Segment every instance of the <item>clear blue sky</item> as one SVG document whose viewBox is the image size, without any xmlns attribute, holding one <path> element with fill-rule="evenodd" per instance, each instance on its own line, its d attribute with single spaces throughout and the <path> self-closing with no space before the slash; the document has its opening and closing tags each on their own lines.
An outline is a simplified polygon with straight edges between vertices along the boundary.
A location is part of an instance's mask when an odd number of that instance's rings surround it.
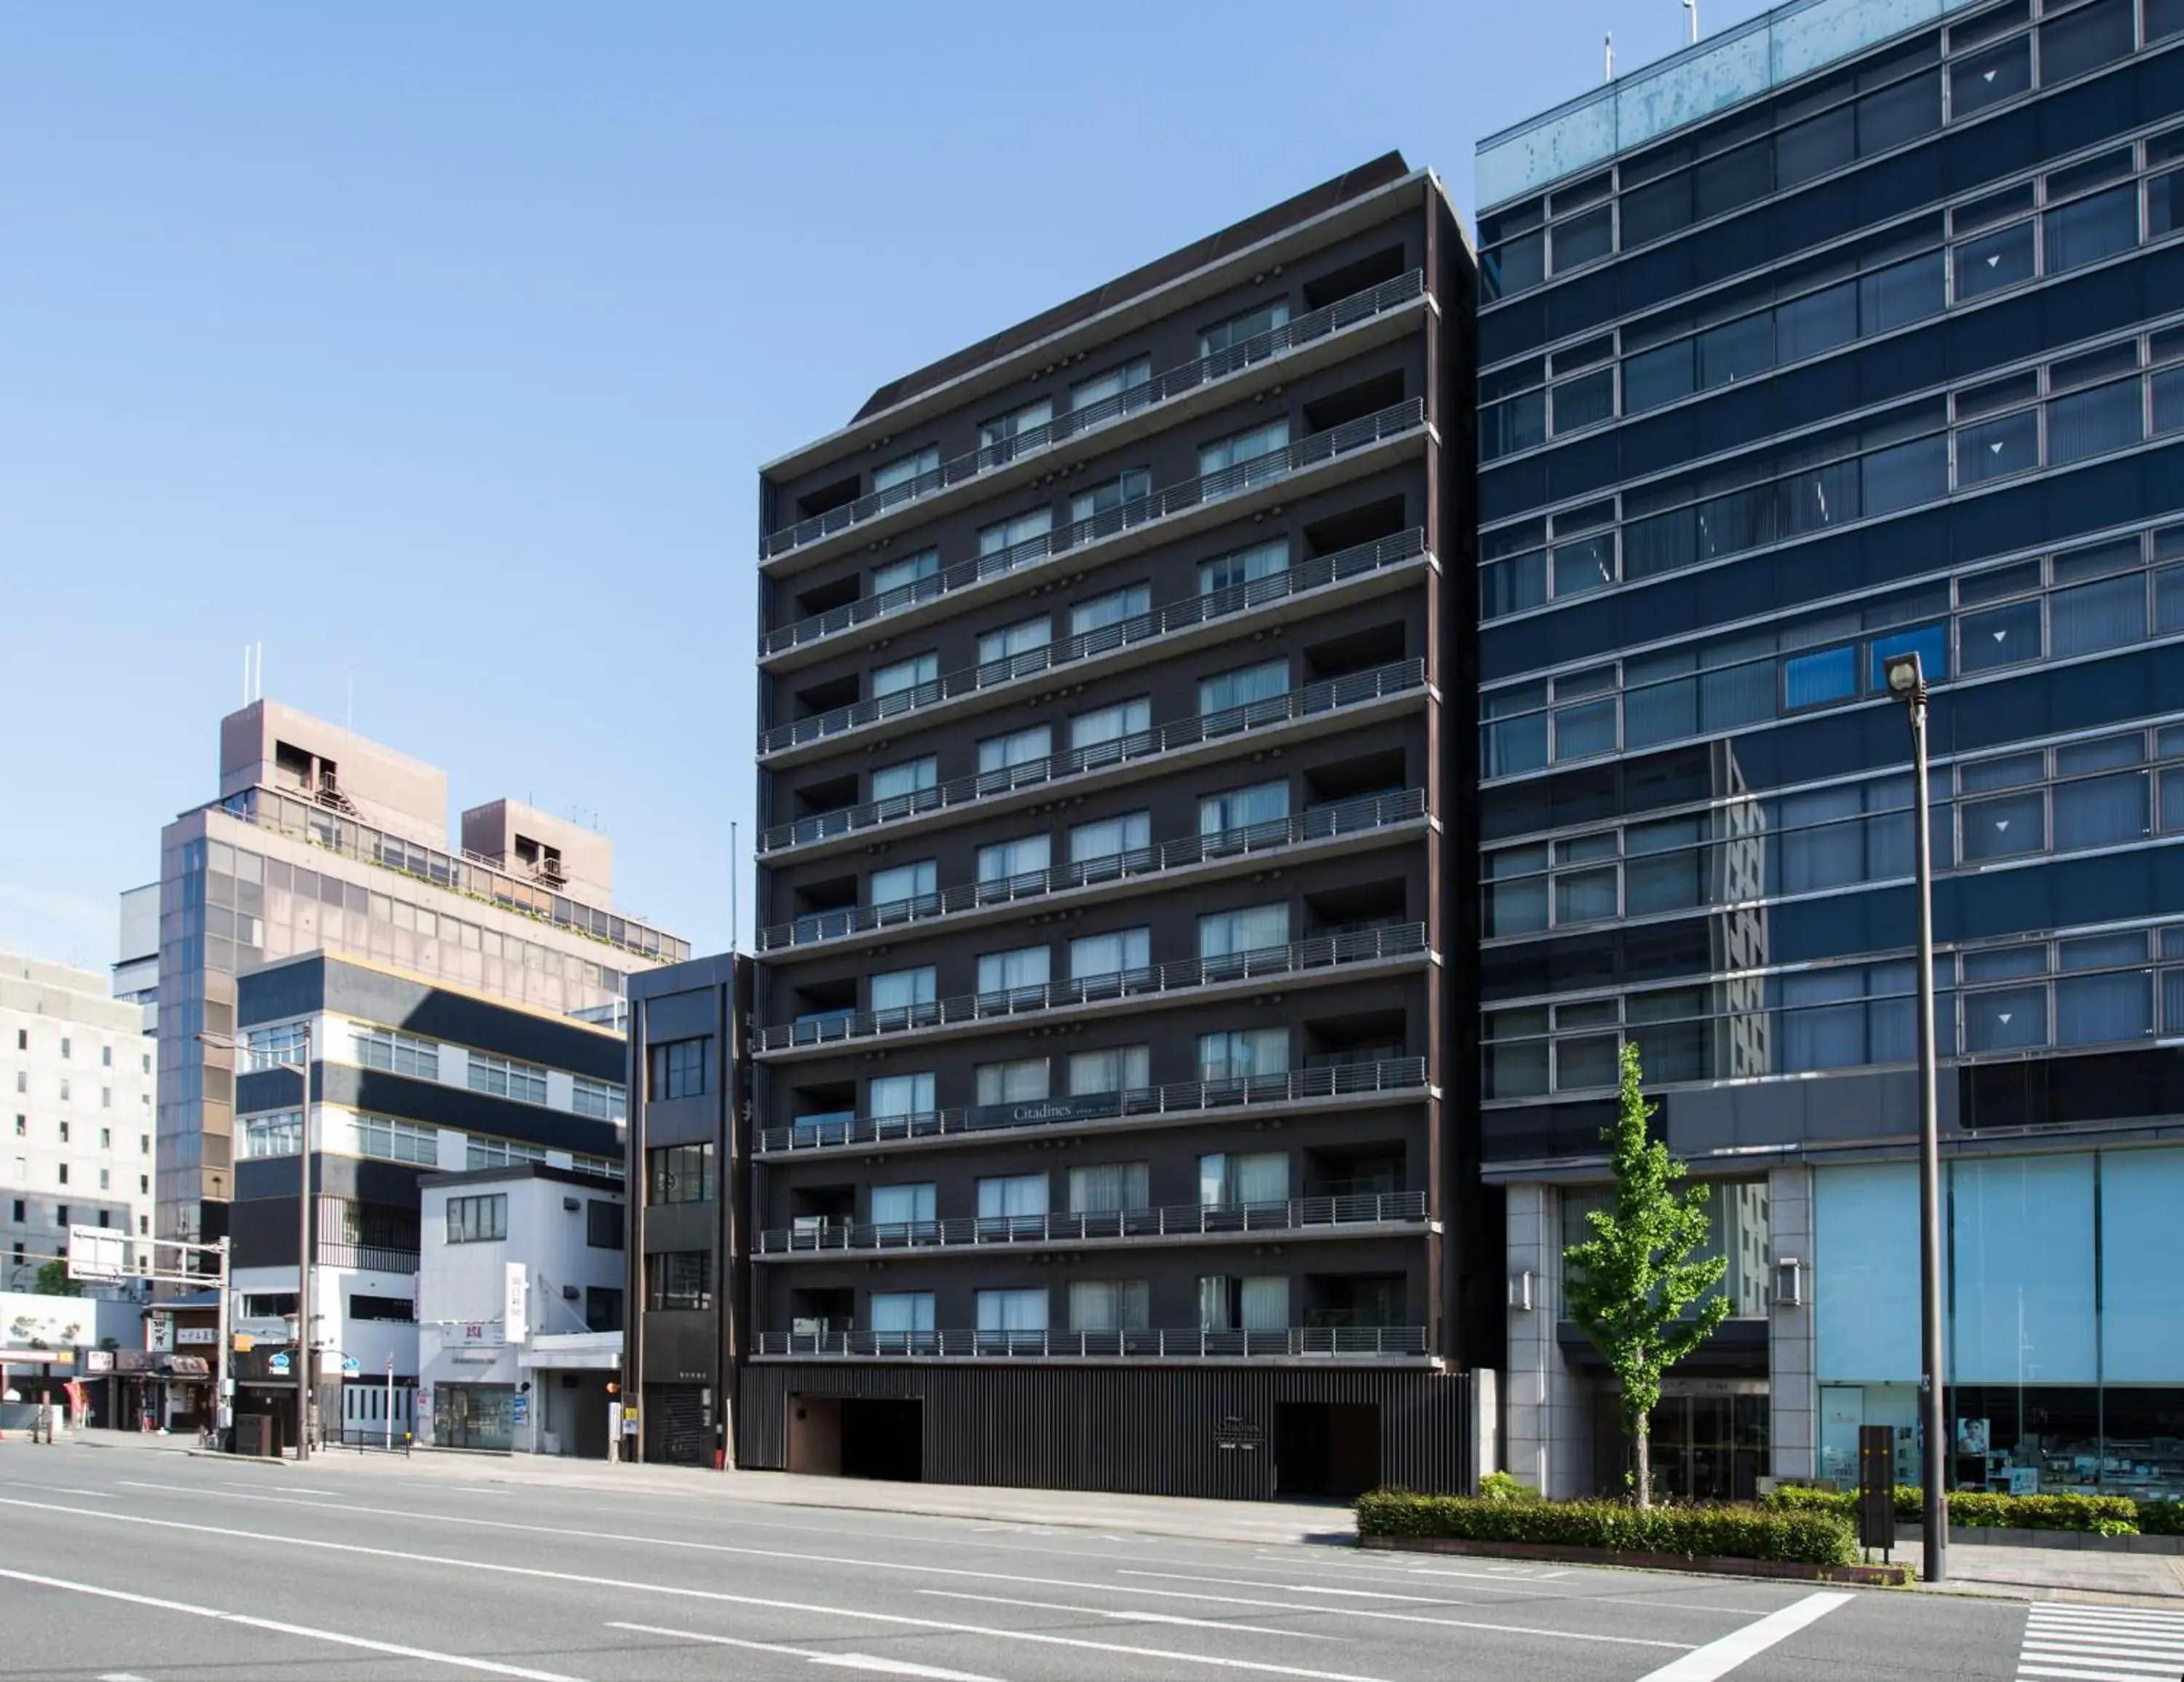
<svg viewBox="0 0 2184 1682">
<path fill-rule="evenodd" d="M 287 6 L 15 4 L 0 16 L 0 944 L 102 966 L 113 957 L 116 892 L 155 876 L 159 826 L 214 792 L 216 717 L 238 703 L 243 643 L 263 639 L 267 693 L 326 716 L 357 727 L 448 770 L 459 806 L 510 794 L 559 812 L 593 810 L 617 846 L 618 899 L 710 949 L 726 940 L 729 821 L 751 842 L 755 466 L 845 421 L 876 384 L 1393 147 L 1440 172 L 1468 207 L 1474 139 L 1592 86 L 1610 29 L 1626 70 L 1677 48 L 1685 25 L 1679 0 L 1172 0 L 1081 6 L 474 0 Z M 1760 9 L 1752 0 L 1709 0 L 1709 32 Z"/>
</svg>

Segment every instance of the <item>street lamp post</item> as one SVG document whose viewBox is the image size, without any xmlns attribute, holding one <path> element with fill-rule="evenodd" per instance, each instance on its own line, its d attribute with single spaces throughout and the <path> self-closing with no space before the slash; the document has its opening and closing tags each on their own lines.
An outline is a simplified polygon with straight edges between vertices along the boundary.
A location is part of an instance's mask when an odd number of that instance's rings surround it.
<svg viewBox="0 0 2184 1682">
<path fill-rule="evenodd" d="M 1927 732 L 1928 693 L 1919 655 L 1913 652 L 1889 657 L 1884 667 L 1887 688 L 1906 707 L 1913 749 L 1918 927 L 1918 1008 L 1920 1149 L 1919 1163 L 1920 1241 L 1922 1484 L 1922 1573 L 1925 1581 L 1936 1584 L 1946 1579 L 1947 1540 L 1947 1468 L 1948 1464 L 1945 1401 L 1933 924 Z"/>
</svg>

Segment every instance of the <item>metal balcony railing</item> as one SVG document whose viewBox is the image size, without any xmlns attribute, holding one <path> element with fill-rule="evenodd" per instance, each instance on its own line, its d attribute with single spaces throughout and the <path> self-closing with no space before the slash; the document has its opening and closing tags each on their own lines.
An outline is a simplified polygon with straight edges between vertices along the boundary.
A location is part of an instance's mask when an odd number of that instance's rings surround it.
<svg viewBox="0 0 2184 1682">
<path fill-rule="evenodd" d="M 1201 1329 L 875 1331 L 868 1329 L 814 1333 L 760 1332 L 757 1339 L 757 1356 L 832 1358 L 1233 1360 L 1307 1357 L 1418 1358 L 1428 1354 L 1423 1327 L 1316 1326 L 1220 1331 Z"/>
<path fill-rule="evenodd" d="M 1278 728 L 1295 721 L 1423 688 L 1424 661 L 1413 659 L 1351 673 L 1242 705 L 1178 720 L 1156 728 L 955 779 L 886 799 L 835 809 L 770 827 L 760 834 L 760 852 L 770 853 L 861 832 L 917 815 L 967 805 L 973 802 L 1247 732 Z"/>
<path fill-rule="evenodd" d="M 415 1251 L 320 1240 L 316 1246 L 317 1265 L 393 1273 L 415 1273 L 420 1269 L 420 1254 Z"/>
<path fill-rule="evenodd" d="M 1262 948 L 1213 957 L 1184 960 L 1069 980 L 1051 982 L 871 1011 L 849 1012 L 766 1027 L 759 1037 L 760 1052 L 854 1041 L 941 1027 L 1009 1018 L 1071 1006 L 1162 995 L 1228 983 L 1289 975 L 1362 962 L 1423 954 L 1426 950 L 1424 923 L 1414 922 L 1314 937 L 1286 945 Z"/>
<path fill-rule="evenodd" d="M 760 560 L 773 559 L 1008 465 L 1044 453 L 1064 441 L 1095 431 L 1121 418 L 1195 391 L 1218 380 L 1407 304 L 1424 293 L 1423 270 L 1415 270 L 1258 335 L 1175 368 L 1112 396 L 1056 416 L 1053 420 L 942 464 L 933 471 L 769 533 L 760 541 Z"/>
<path fill-rule="evenodd" d="M 1299 1198 L 1228 1206 L 1178 1205 L 1122 1211 L 967 1217 L 894 1223 L 825 1223 L 760 1232 L 757 1250 L 760 1256 L 876 1252 L 926 1249 L 964 1250 L 1009 1245 L 1288 1232 L 1368 1223 L 1424 1222 L 1427 1214 L 1425 1193 L 1420 1191 Z"/>
<path fill-rule="evenodd" d="M 909 899 L 818 912 L 764 928 L 758 936 L 760 951 L 805 945 L 861 933 L 893 928 L 985 906 L 1006 905 L 1109 882 L 1136 879 L 1228 857 L 1254 855 L 1279 849 L 1374 831 L 1420 818 L 1424 813 L 1424 792 L 1415 788 L 1323 805 L 1291 816 L 987 881 L 963 883 Z"/>
<path fill-rule="evenodd" d="M 1311 560 L 1273 575 L 1221 590 L 1185 598 L 1154 611 L 995 661 L 950 673 L 935 680 L 780 725 L 762 732 L 759 750 L 763 756 L 819 743 L 1080 662 L 1406 561 L 1424 554 L 1424 529 L 1415 528 L 1399 535 Z"/>
<path fill-rule="evenodd" d="M 982 1134 L 996 1130 L 1059 1125 L 1095 1125 L 1156 1117 L 1223 1112 L 1236 1107 L 1300 1102 L 1424 1089 L 1426 1074 L 1424 1057 L 1405 1057 L 1377 1062 L 1177 1083 L 1123 1092 L 1053 1098 L 1024 1103 L 954 1108 L 921 1113 L 811 1121 L 762 1130 L 758 1147 L 761 1154 L 850 1149 L 880 1143 Z"/>
</svg>

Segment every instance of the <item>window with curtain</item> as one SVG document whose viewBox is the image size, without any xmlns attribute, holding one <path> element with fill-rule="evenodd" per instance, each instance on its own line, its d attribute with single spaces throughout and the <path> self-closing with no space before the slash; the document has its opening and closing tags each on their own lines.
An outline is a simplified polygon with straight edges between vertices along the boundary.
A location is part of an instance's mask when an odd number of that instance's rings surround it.
<svg viewBox="0 0 2184 1682">
<path fill-rule="evenodd" d="M 1148 585 L 1139 584 L 1108 593 L 1077 604 L 1070 609 L 1072 637 L 1084 637 L 1142 617 L 1150 612 L 1150 593 Z"/>
<path fill-rule="evenodd" d="M 1145 850 L 1150 848 L 1150 811 L 1140 810 L 1076 825 L 1070 829 L 1070 861 L 1073 866 Z"/>
<path fill-rule="evenodd" d="M 2184 1147 L 2104 1151 L 2100 1156 L 2101 1375 L 2106 1384 L 2175 1383 L 2176 1376 L 2176 1287 L 2184 1273 L 2184 1225 L 2177 1215 L 2184 1207 Z"/>
<path fill-rule="evenodd" d="M 932 1114 L 935 1111 L 934 1074 L 929 1071 L 872 1078 L 867 1084 L 867 1113 L 876 1118 Z"/>
<path fill-rule="evenodd" d="M 1985 800 L 1964 801 L 1961 807 L 1961 854 L 1969 864 L 2041 851 L 2045 848 L 2045 799 L 2039 790 L 2031 790 Z"/>
<path fill-rule="evenodd" d="M 1047 1329 L 1049 1295 L 1045 1289 L 989 1289 L 975 1293 L 977 1330 L 984 1333 L 1042 1332 Z"/>
<path fill-rule="evenodd" d="M 2059 783 L 2053 792 L 2053 822 L 2055 848 L 2061 849 L 2118 844 L 2142 839 L 2151 833 L 2151 785 L 2147 773 L 2139 771 Z"/>
<path fill-rule="evenodd" d="M 1050 838 L 1043 833 L 981 847 L 977 856 L 978 879 L 980 883 L 990 883 L 1045 872 L 1050 866 Z"/>
<path fill-rule="evenodd" d="M 2036 599 L 2012 604 L 1981 613 L 1965 615 L 1959 622 L 1960 660 L 1964 671 L 1975 672 L 2039 659 L 2042 652 L 2043 623 L 2042 604 Z"/>
<path fill-rule="evenodd" d="M 870 1192 L 870 1222 L 875 1226 L 896 1226 L 932 1223 L 936 1218 L 936 1188 L 933 1182 L 872 1186 Z"/>
<path fill-rule="evenodd" d="M 1285 821 L 1290 813 L 1290 788 L 1286 780 L 1254 785 L 1201 798 L 1199 804 L 1199 832 L 1201 836 L 1216 836 L 1260 824 Z"/>
<path fill-rule="evenodd" d="M 1073 939 L 1070 945 L 1070 979 L 1079 980 L 1144 970 L 1150 966 L 1150 927 L 1136 927 Z"/>
<path fill-rule="evenodd" d="M 1290 318 L 1287 301 L 1277 300 L 1239 315 L 1200 331 L 1200 356 L 1208 357 L 1232 349 L 1286 324 Z"/>
<path fill-rule="evenodd" d="M 1070 721 L 1070 744 L 1072 749 L 1092 749 L 1145 734 L 1151 729 L 1150 697 L 1140 697 L 1073 716 Z"/>
<path fill-rule="evenodd" d="M 937 549 L 928 549 L 873 568 L 871 582 L 871 596 L 875 599 L 884 598 L 899 590 L 908 589 L 923 581 L 936 576 L 940 570 Z"/>
<path fill-rule="evenodd" d="M 875 974 L 870 977 L 870 1008 L 872 1012 L 909 1011 L 934 1004 L 937 994 L 937 970 L 932 966 Z"/>
<path fill-rule="evenodd" d="M 707 1310 L 712 1306 L 712 1252 L 705 1250 L 648 1254 L 646 1257 L 649 1306 L 655 1311 Z"/>
<path fill-rule="evenodd" d="M 1151 493 L 1151 475 L 1147 469 L 1129 470 L 1089 489 L 1077 493 L 1071 499 L 1071 520 L 1072 524 L 1101 521 L 1105 530 L 1117 529 L 1119 512 L 1147 498 Z"/>
<path fill-rule="evenodd" d="M 2049 275 L 2058 274 L 2134 248 L 2138 242 L 2138 191 L 2136 183 L 2126 183 L 2047 212 L 2044 220 L 2045 269 Z"/>
<path fill-rule="evenodd" d="M 1041 508 L 981 528 L 978 533 L 978 552 L 981 556 L 993 555 L 1051 535 L 1052 509 Z"/>
<path fill-rule="evenodd" d="M 2036 1048 L 2048 1044 L 2048 994 L 2042 985 L 1968 992 L 1963 1000 L 1966 1047 L 1975 1053 Z"/>
<path fill-rule="evenodd" d="M 2135 972 L 2064 977 L 2055 986 L 2055 1038 L 2058 1044 L 2093 1044 L 2131 1041 L 2150 1036 L 2153 1030 L 2152 972 L 2142 969 Z"/>
<path fill-rule="evenodd" d="M 1150 1086 L 1149 1046 L 1141 1044 L 1070 1054 L 1068 1067 L 1069 1090 L 1072 1096 L 1103 1094 L 1144 1090 Z"/>
<path fill-rule="evenodd" d="M 927 653 L 872 670 L 870 680 L 870 695 L 874 700 L 881 700 L 933 683 L 938 677 L 938 660 L 935 654 Z"/>
<path fill-rule="evenodd" d="M 2048 461 L 2053 467 L 2139 443 L 2143 424 L 2140 381 L 2135 376 L 2053 400 L 2048 406 Z"/>
<path fill-rule="evenodd" d="M 1198 919 L 1199 956 L 1202 959 L 1223 958 L 1238 954 L 1288 946 L 1290 936 L 1290 905 L 1284 902 L 1201 916 Z"/>
<path fill-rule="evenodd" d="M 1780 807 L 1781 830 L 1778 838 L 1781 891 L 1787 894 L 1812 892 L 1859 881 L 1864 877 L 1864 825 L 1858 821 L 1864 808 L 1858 786 L 1846 785 L 1784 796 Z"/>
<path fill-rule="evenodd" d="M 1071 1213 L 1105 1213 L 1150 1207 L 1148 1163 L 1139 1161 L 1072 1167 L 1069 1171 L 1069 1209 Z"/>
<path fill-rule="evenodd" d="M 1263 543 L 1201 563 L 1199 568 L 1200 594 L 1211 594 L 1286 572 L 1290 565 L 1290 546 L 1286 537 Z"/>
<path fill-rule="evenodd" d="M 1290 688 L 1287 660 L 1275 660 L 1203 679 L 1199 682 L 1199 711 L 1201 717 L 1284 695 Z"/>
<path fill-rule="evenodd" d="M 2055 592 L 2048 599 L 2051 652 L 2057 658 L 2095 651 L 2140 640 L 2146 635 L 2146 590 L 2143 575 L 2134 573 Z"/>
<path fill-rule="evenodd" d="M 1290 1195 L 1289 1159 L 1286 1152 L 1225 1153 L 1201 1156 L 1199 1160 L 1201 1206 L 1212 1207 L 1286 1202 Z"/>
<path fill-rule="evenodd" d="M 1020 448 L 1026 448 L 1046 443 L 1045 431 L 1054 417 L 1051 400 L 1039 399 L 980 425 L 980 444 L 987 457 L 987 465 L 1011 459 Z"/>
<path fill-rule="evenodd" d="M 1200 473 L 1203 476 L 1217 474 L 1233 467 L 1248 466 L 1247 477 L 1256 481 L 1262 474 L 1269 475 L 1286 467 L 1290 427 L 1284 417 L 1200 448 Z"/>
<path fill-rule="evenodd" d="M 1143 1279 L 1072 1281 L 1069 1290 L 1071 1329 L 1097 1332 L 1146 1329 L 1149 1326 L 1150 1283 Z"/>
<path fill-rule="evenodd" d="M 1095 404 L 1116 398 L 1147 384 L 1150 380 L 1150 357 L 1144 355 L 1072 385 L 1068 405 L 1072 412 L 1080 411 Z"/>
<path fill-rule="evenodd" d="M 975 1066 L 976 1102 L 982 1106 L 1030 1102 L 1045 1099 L 1049 1094 L 1049 1061 L 1044 1057 L 1014 1060 Z"/>
<path fill-rule="evenodd" d="M 1046 648 L 1051 642 L 1051 617 L 1043 615 L 980 636 L 978 649 L 978 662 L 981 667 L 995 665 Z"/>
<path fill-rule="evenodd" d="M 1049 1179 L 1045 1173 L 982 1178 L 977 1181 L 978 1213 L 982 1221 L 1043 1217 L 1049 1211 Z"/>
<path fill-rule="evenodd" d="M 937 760 L 930 755 L 876 769 L 871 773 L 870 796 L 875 804 L 911 796 L 933 788 L 937 783 Z"/>
<path fill-rule="evenodd" d="M 1229 1031 L 1201 1035 L 1198 1042 L 1200 1079 L 1206 1081 L 1286 1074 L 1290 1066 L 1288 1028 L 1278 1027 Z"/>
<path fill-rule="evenodd" d="M 872 872 L 869 883 L 870 904 L 876 906 L 894 905 L 929 897 L 937 891 L 936 861 L 926 859 Z"/>
<path fill-rule="evenodd" d="M 1247 1331 L 1286 1330 L 1290 1323 L 1290 1282 L 1286 1277 L 1245 1277 L 1240 1281 L 1238 1303 L 1241 1328 Z"/>
<path fill-rule="evenodd" d="M 931 1333 L 935 1329 L 934 1313 L 935 1297 L 933 1292 L 900 1291 L 873 1291 L 866 1300 L 870 1329 L 877 1334 L 900 1335 L 917 1333 Z"/>
<path fill-rule="evenodd" d="M 977 987 L 980 995 L 991 995 L 1043 988 L 1050 979 L 1050 949 L 1042 945 L 980 955 L 977 965 Z"/>
<path fill-rule="evenodd" d="M 1052 734 L 1050 727 L 1043 725 L 1003 735 L 983 738 L 978 744 L 978 769 L 982 773 L 998 772 L 1042 760 L 1052 754 Z"/>
</svg>

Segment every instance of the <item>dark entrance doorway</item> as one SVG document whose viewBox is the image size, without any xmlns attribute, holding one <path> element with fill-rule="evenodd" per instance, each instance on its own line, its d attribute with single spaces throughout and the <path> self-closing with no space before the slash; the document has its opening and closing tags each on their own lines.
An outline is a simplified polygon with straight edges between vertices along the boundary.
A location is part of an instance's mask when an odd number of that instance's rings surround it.
<svg viewBox="0 0 2184 1682">
<path fill-rule="evenodd" d="M 1277 1412 L 1276 1494 L 1311 1496 L 1351 1497 L 1377 1487 L 1379 1482 L 1379 1410 L 1377 1404 L 1282 1403 Z"/>
<path fill-rule="evenodd" d="M 843 1476 L 893 1481 L 921 1482 L 922 1454 L 922 1404 L 921 1400 L 843 1398 L 840 1402 L 840 1471 Z"/>
<path fill-rule="evenodd" d="M 1754 1499 L 1769 1458 L 1769 1401 L 1766 1380 L 1669 1380 L 1649 1423 L 1650 1453 L 1654 1495 L 1658 1500 L 1688 1501 L 1747 1501 Z M 1615 1390 L 1602 1385 L 1595 1412 L 1596 1466 L 1603 1470 L 1599 1482 L 1604 1492 L 1618 1492 L 1624 1485 L 1624 1473 L 1635 1473 L 1635 1451 L 1622 1430 Z"/>
</svg>

